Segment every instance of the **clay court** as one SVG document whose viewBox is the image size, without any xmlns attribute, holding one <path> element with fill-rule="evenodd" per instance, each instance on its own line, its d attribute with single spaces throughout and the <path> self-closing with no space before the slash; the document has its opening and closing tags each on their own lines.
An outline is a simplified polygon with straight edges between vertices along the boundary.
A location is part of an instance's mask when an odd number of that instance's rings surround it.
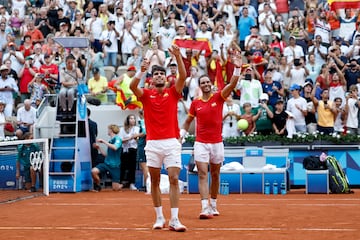
<svg viewBox="0 0 360 240">
<path fill-rule="evenodd" d="M 47 197 L 43 196 L 8 203 L 0 204 L 0 233 L 1 239 L 25 239 L 29 240 L 56 239 L 150 239 L 216 239 L 279 240 L 283 239 L 298 240 L 323 240 L 342 239 L 353 240 L 360 239 L 360 206 L 359 189 L 355 190 L 354 194 L 339 195 L 329 194 L 304 194 L 304 189 L 292 190 L 286 195 L 239 194 L 219 195 L 219 210 L 221 215 L 210 220 L 198 220 L 200 203 L 198 194 L 182 194 L 180 202 L 180 220 L 188 227 L 188 231 L 184 233 L 173 232 L 166 229 L 156 230 L 151 229 L 155 216 L 150 195 L 139 192 L 128 191 L 116 192 L 107 189 L 99 193 L 92 192 L 70 193 L 54 193 Z M 168 195 L 163 195 L 164 214 L 168 218 L 170 213 Z"/>
</svg>

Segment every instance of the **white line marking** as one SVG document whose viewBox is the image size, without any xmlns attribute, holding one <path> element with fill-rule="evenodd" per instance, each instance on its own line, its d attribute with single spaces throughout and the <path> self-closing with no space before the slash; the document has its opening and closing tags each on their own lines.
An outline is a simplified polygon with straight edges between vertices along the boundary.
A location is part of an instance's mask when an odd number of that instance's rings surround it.
<svg viewBox="0 0 360 240">
<path fill-rule="evenodd" d="M 313 231 L 332 232 L 355 231 L 359 231 L 359 229 L 349 228 L 189 228 L 188 231 L 247 231 L 262 231 L 266 232 L 277 231 Z M 89 227 L 91 226 L 83 227 L 72 227 L 68 226 L 50 227 L 32 226 L 26 227 L 0 226 L 0 230 L 13 230 L 17 231 L 22 230 L 76 230 L 82 230 L 105 231 L 152 231 L 152 228 L 137 228 L 115 227 Z M 165 231 L 168 228 L 164 228 Z"/>
</svg>

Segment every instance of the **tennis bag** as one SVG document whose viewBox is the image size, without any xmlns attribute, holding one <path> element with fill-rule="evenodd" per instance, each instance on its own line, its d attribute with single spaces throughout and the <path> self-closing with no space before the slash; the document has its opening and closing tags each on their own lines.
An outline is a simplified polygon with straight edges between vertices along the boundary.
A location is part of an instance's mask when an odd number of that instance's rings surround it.
<svg viewBox="0 0 360 240">
<path fill-rule="evenodd" d="M 346 175 L 343 169 L 340 164 L 335 157 L 331 156 L 327 156 L 326 160 L 327 166 L 329 173 L 329 186 L 331 193 L 352 193 L 351 189 L 350 191 L 348 180 Z"/>
<path fill-rule="evenodd" d="M 308 156 L 303 159 L 303 168 L 309 170 L 323 170 L 327 169 L 326 164 L 326 163 L 320 161 L 320 157 L 318 156 L 314 156 L 310 155 L 312 156 Z"/>
</svg>

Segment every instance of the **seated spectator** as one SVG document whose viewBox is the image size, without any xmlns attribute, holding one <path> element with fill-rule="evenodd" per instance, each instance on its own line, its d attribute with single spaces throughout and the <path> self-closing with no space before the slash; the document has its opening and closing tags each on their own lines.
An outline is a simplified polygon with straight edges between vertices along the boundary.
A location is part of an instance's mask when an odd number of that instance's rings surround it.
<svg viewBox="0 0 360 240">
<path fill-rule="evenodd" d="M 55 93 L 55 91 L 58 87 L 58 78 L 59 74 L 58 67 L 56 64 L 52 63 L 52 59 L 56 56 L 50 55 L 52 54 L 45 53 L 44 55 L 44 59 L 45 63 L 40 67 L 39 72 L 44 75 L 44 84 L 49 88 L 48 90 L 53 93 Z"/>
<path fill-rule="evenodd" d="M 24 102 L 24 105 L 17 110 L 17 126 L 18 128 L 15 133 L 18 138 L 19 139 L 23 139 L 23 135 L 28 132 L 33 134 L 33 126 L 36 121 L 36 110 L 35 108 L 31 106 L 31 100 L 27 98 Z"/>
<path fill-rule="evenodd" d="M 88 80 L 88 86 L 90 94 L 101 101 L 102 104 L 107 103 L 108 100 L 107 97 L 106 93 L 108 88 L 108 83 L 106 77 L 100 75 L 100 70 L 96 67 L 92 69 L 93 77 Z"/>
<path fill-rule="evenodd" d="M 94 182 L 94 191 L 101 191 L 100 181 L 100 177 L 109 171 L 112 179 L 112 189 L 116 191 L 120 190 L 123 186 L 119 183 L 120 181 L 120 172 L 121 154 L 121 150 L 122 142 L 121 138 L 118 134 L 120 130 L 117 125 L 112 124 L 108 126 L 108 134 L 111 138 L 108 142 L 102 139 L 97 139 L 97 142 L 103 144 L 107 147 L 107 151 L 103 150 L 97 143 L 96 147 L 101 153 L 105 158 L 104 163 L 100 163 L 95 167 L 91 171 Z"/>
<path fill-rule="evenodd" d="M 61 86 L 59 94 L 59 101 L 61 109 L 64 112 L 71 111 L 73 107 L 76 90 L 78 83 L 78 79 L 82 79 L 82 74 L 79 68 L 76 67 L 75 62 L 75 57 L 71 54 L 67 56 L 65 61 L 66 63 L 65 67 L 60 71 L 60 82 Z"/>
<path fill-rule="evenodd" d="M 45 94 L 49 93 L 47 86 L 44 84 L 42 82 L 44 78 L 44 74 L 36 73 L 36 74 L 29 84 L 28 85 L 28 90 L 30 94 L 31 105 L 35 108 L 37 108 L 40 104 Z"/>
</svg>

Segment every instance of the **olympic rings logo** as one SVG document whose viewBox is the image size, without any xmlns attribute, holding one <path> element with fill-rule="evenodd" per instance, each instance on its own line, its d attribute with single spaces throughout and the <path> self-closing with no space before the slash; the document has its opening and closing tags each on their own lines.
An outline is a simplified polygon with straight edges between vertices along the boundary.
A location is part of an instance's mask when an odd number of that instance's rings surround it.
<svg viewBox="0 0 360 240">
<path fill-rule="evenodd" d="M 30 163 L 34 170 L 35 171 L 37 171 L 41 169 L 42 164 L 44 160 L 44 156 L 42 151 L 37 151 L 39 152 L 31 152 L 30 155 Z"/>
</svg>

